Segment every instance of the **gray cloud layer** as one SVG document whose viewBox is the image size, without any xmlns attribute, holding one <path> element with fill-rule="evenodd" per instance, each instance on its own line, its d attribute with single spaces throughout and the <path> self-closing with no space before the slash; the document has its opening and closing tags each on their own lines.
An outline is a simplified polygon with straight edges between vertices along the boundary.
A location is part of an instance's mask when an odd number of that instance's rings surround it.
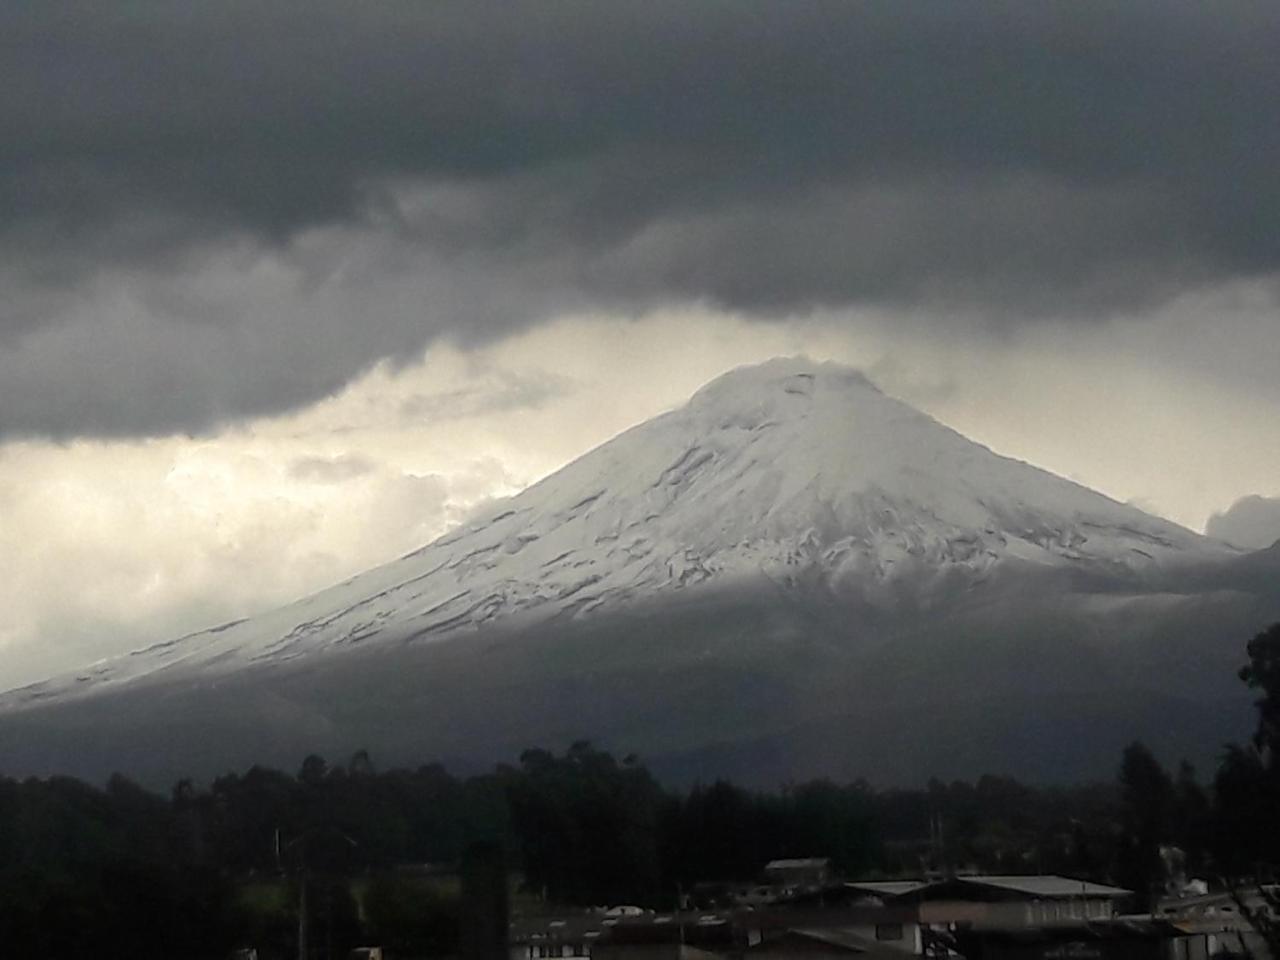
<svg viewBox="0 0 1280 960">
<path fill-rule="evenodd" d="M 1274 276 L 1280 268 L 1280 7 L 1271 2 L 992 3 L 814 2 L 397 2 L 34 4 L 0 2 L 6 82 L 0 89 L 0 272 L 0 432 L 130 434 L 194 428 L 301 403 L 331 391 L 380 357 L 407 357 L 437 336 L 482 340 L 571 308 L 639 309 L 676 300 L 702 300 L 763 317 L 859 304 L 901 308 L 916 315 L 981 316 L 987 326 L 1141 312 L 1191 289 Z"/>
</svg>

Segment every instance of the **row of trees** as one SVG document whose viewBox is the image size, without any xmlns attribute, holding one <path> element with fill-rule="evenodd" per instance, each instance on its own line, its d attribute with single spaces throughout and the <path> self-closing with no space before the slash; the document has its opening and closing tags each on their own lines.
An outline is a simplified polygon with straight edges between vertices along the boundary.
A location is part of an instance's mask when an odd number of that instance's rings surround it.
<svg viewBox="0 0 1280 960">
<path fill-rule="evenodd" d="M 1243 679 L 1261 692 L 1259 732 L 1252 743 L 1230 748 L 1212 784 L 1202 786 L 1186 764 L 1171 775 L 1141 743 L 1126 749 L 1116 783 L 1066 788 L 1032 786 L 997 776 L 903 791 L 818 781 L 761 794 L 721 781 L 682 791 L 666 790 L 634 757 L 620 760 L 583 742 L 558 755 L 536 749 L 486 775 L 458 779 L 438 765 L 380 771 L 364 752 L 337 766 L 309 756 L 294 775 L 258 767 L 199 785 L 183 780 L 168 797 L 157 796 L 116 775 L 101 789 L 70 779 L 0 781 L 0 943 L 41 956 L 89 956 L 106 944 L 136 956 L 219 956 L 236 943 L 275 944 L 282 955 L 296 942 L 300 883 L 306 883 L 316 927 L 307 931 L 312 943 L 341 948 L 364 938 L 398 946 L 402 955 L 447 953 L 457 941 L 456 890 L 434 880 L 423 864 L 456 864 L 477 844 L 499 850 L 535 894 L 562 904 L 634 903 L 666 907 L 698 881 L 752 879 L 770 858 L 826 855 L 846 874 L 918 874 L 925 870 L 974 869 L 992 872 L 1054 872 L 1126 886 L 1148 900 L 1168 878 L 1171 847 L 1179 848 L 1189 875 L 1261 877 L 1265 862 L 1280 863 L 1280 628 L 1279 624 L 1252 641 Z"/>
<path fill-rule="evenodd" d="M 1169 869 L 1168 850 L 1175 844 L 1187 867 L 1202 875 L 1206 874 L 1231 890 L 1240 909 L 1264 938 L 1273 956 L 1280 956 L 1280 897 L 1275 886 L 1280 865 L 1280 626 L 1278 622 L 1252 639 L 1247 646 L 1248 660 L 1239 677 L 1257 693 L 1258 726 L 1249 744 L 1227 746 L 1209 793 L 1201 789 L 1185 763 L 1174 780 L 1139 743 L 1125 751 L 1121 771 L 1124 842 L 1117 865 L 1120 882 L 1137 891 L 1144 907 Z"/>
<path fill-rule="evenodd" d="M 456 864 L 476 842 L 497 846 L 535 894 L 561 904 L 635 903 L 667 907 L 699 881 L 752 879 L 772 857 L 830 855 L 845 874 L 897 873 L 965 867 L 998 872 L 1047 871 L 1129 882 L 1125 869 L 1155 869 L 1145 859 L 1127 863 L 1127 837 L 1148 838 L 1157 845 L 1201 836 L 1198 818 L 1165 814 L 1165 772 L 1139 747 L 1126 754 L 1125 785 L 1042 789 L 995 777 L 895 791 L 817 781 L 770 793 L 751 792 L 721 780 L 680 793 L 664 789 L 641 764 L 578 743 L 559 756 L 537 749 L 487 775 L 459 780 L 438 766 L 378 772 L 363 754 L 340 766 L 310 756 L 295 775 L 259 768 L 219 778 L 205 788 L 182 782 L 165 799 L 116 776 L 102 790 L 71 779 L 0 781 L 0 942 L 43 956 L 89 956 L 104 944 L 136 956 L 219 956 L 237 943 L 253 942 L 287 956 L 296 942 L 301 881 L 308 885 L 311 943 L 339 948 L 370 939 L 399 947 L 402 955 L 447 953 L 457 942 L 456 889 L 435 880 L 427 864 Z"/>
</svg>

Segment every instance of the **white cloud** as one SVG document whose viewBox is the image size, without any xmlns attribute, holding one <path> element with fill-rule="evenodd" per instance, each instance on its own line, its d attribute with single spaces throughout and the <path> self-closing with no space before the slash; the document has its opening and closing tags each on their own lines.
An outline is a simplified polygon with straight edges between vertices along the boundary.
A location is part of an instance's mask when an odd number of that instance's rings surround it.
<svg viewBox="0 0 1280 960">
<path fill-rule="evenodd" d="M 1262 549 L 1280 541 L 1280 497 L 1271 498 L 1252 495 L 1236 501 L 1229 509 L 1211 516 L 1207 525 L 1207 531 L 1210 535 L 1244 548 Z"/>
</svg>

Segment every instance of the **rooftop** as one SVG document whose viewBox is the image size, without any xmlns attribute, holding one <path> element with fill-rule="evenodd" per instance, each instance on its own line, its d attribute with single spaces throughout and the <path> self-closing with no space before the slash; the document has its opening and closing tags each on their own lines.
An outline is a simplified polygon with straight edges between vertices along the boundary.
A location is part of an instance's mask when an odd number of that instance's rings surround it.
<svg viewBox="0 0 1280 960">
<path fill-rule="evenodd" d="M 778 859 L 768 862 L 765 867 L 766 870 L 787 869 L 817 869 L 829 867 L 830 862 L 829 858 L 810 857 L 810 858 Z"/>
<path fill-rule="evenodd" d="M 1129 895 L 1131 891 L 1116 887 L 1055 875 L 963 875 L 950 878 L 933 880 L 856 881 L 845 884 L 847 888 L 889 898 L 901 897 L 928 890 L 943 889 L 949 885 L 970 885 L 1042 899 L 1099 898 L 1121 898 Z"/>
<path fill-rule="evenodd" d="M 919 880 L 900 880 L 896 881 L 864 881 L 846 882 L 845 887 L 852 890 L 870 893 L 878 896 L 895 897 L 905 895 L 928 885 L 929 881 Z"/>
<path fill-rule="evenodd" d="M 1044 898 L 1094 897 L 1099 898 L 1118 898 L 1131 895 L 1131 890 L 1054 875 L 1034 875 L 1028 876 L 1006 875 L 957 876 L 958 881 L 1003 889 Z"/>
</svg>

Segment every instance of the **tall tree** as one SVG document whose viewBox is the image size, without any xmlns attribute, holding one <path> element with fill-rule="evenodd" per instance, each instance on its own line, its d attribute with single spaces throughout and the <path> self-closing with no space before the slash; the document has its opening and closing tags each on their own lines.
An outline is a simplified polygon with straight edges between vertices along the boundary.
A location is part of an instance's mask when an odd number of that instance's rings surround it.
<svg viewBox="0 0 1280 960">
<path fill-rule="evenodd" d="M 1120 774 L 1122 797 L 1122 823 L 1125 835 L 1120 854 L 1120 876 L 1123 884 L 1134 891 L 1140 909 L 1145 911 L 1151 908 L 1165 877 L 1161 846 L 1170 841 L 1173 827 L 1175 793 L 1173 783 L 1168 773 L 1145 745 L 1135 741 L 1124 750 Z"/>
<path fill-rule="evenodd" d="M 1246 840 L 1257 859 L 1254 869 L 1256 896 L 1262 906 L 1239 890 L 1235 890 L 1237 905 L 1265 941 L 1272 956 L 1280 956 L 1280 891 L 1275 884 L 1280 867 L 1280 623 L 1275 623 L 1254 637 L 1247 645 L 1249 661 L 1240 671 L 1240 678 L 1251 688 L 1262 693 L 1255 703 L 1258 713 L 1258 725 L 1253 738 L 1254 753 L 1251 758 L 1238 751 L 1223 765 L 1235 790 L 1230 797 L 1239 805 L 1224 806 L 1219 813 L 1229 822 L 1245 811 L 1249 818 L 1235 828 L 1239 832 L 1241 825 L 1249 835 Z"/>
<path fill-rule="evenodd" d="M 1180 765 L 1175 785 L 1174 808 L 1174 836 L 1186 855 L 1186 868 L 1193 873 L 1203 870 L 1206 860 L 1211 810 L 1209 796 L 1199 782 L 1194 767 L 1185 759 Z"/>
<path fill-rule="evenodd" d="M 660 787 L 645 768 L 630 762 L 617 763 L 610 754 L 596 750 L 587 742 L 577 742 L 561 758 L 539 749 L 522 754 L 520 770 L 510 777 L 509 800 L 513 824 L 521 843 L 527 880 L 558 901 L 581 904 L 602 902 L 655 904 L 661 901 L 658 833 L 663 795 Z"/>
<path fill-rule="evenodd" d="M 1249 661 L 1240 671 L 1240 677 L 1250 688 L 1260 691 L 1262 695 L 1256 702 L 1258 713 L 1258 726 L 1254 736 L 1254 743 L 1261 755 L 1265 766 L 1275 775 L 1280 764 L 1280 621 L 1254 637 L 1247 645 Z"/>
</svg>

